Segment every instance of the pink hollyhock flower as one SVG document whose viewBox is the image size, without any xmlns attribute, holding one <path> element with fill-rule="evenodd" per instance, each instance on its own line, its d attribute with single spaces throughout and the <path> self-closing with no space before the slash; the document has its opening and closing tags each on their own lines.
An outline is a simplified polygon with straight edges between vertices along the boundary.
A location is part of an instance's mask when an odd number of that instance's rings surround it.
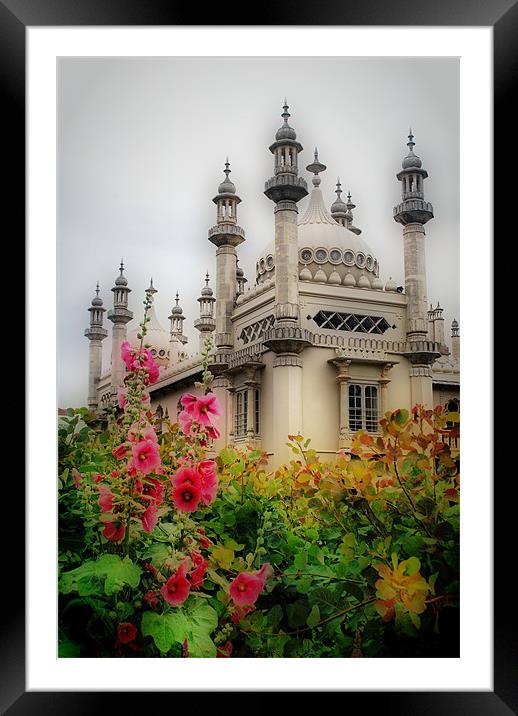
<svg viewBox="0 0 518 716">
<path fill-rule="evenodd" d="M 159 594 L 157 591 L 149 590 L 144 594 L 144 599 L 149 606 L 153 609 L 157 607 L 159 602 Z"/>
<path fill-rule="evenodd" d="M 247 606 L 255 604 L 260 593 L 264 588 L 267 577 L 267 572 L 271 569 L 269 564 L 265 563 L 256 573 L 241 572 L 232 582 L 229 589 L 229 593 L 233 601 L 236 606 Z"/>
<path fill-rule="evenodd" d="M 129 477 L 136 477 L 137 473 L 137 472 L 133 458 L 128 461 L 126 468 Z"/>
<path fill-rule="evenodd" d="M 200 489 L 201 489 L 201 477 L 198 471 L 193 468 L 187 467 L 182 467 L 171 477 L 171 481 L 174 487 L 175 487 L 183 483 L 188 483 Z"/>
<path fill-rule="evenodd" d="M 119 408 L 123 410 L 124 409 L 127 402 L 127 398 L 126 395 L 127 391 L 124 389 L 119 388 L 117 394 Z"/>
<path fill-rule="evenodd" d="M 103 475 L 98 473 L 92 473 L 92 478 L 93 480 L 96 484 L 103 480 Z"/>
<path fill-rule="evenodd" d="M 193 565 L 197 566 L 201 564 L 204 560 L 204 559 L 201 553 L 197 550 L 192 550 L 189 555 L 190 558 L 193 564 Z"/>
<path fill-rule="evenodd" d="M 207 435 L 210 439 L 215 440 L 219 438 L 221 434 L 219 430 L 219 429 L 212 425 L 207 427 Z"/>
<path fill-rule="evenodd" d="M 130 345 L 128 341 L 124 341 L 121 345 L 121 355 L 122 359 L 125 364 L 128 371 L 132 370 L 133 356 L 133 352 Z"/>
<path fill-rule="evenodd" d="M 158 505 L 163 501 L 164 491 L 162 483 L 157 478 L 147 478 L 144 483 L 139 480 L 135 482 L 135 491 L 142 496 L 142 498 Z"/>
<path fill-rule="evenodd" d="M 201 477 L 201 501 L 206 506 L 212 503 L 216 497 L 218 485 L 218 479 L 216 473 L 216 465 L 214 460 L 203 460 L 197 464 L 196 468 Z"/>
<path fill-rule="evenodd" d="M 189 435 L 191 431 L 193 421 L 191 416 L 184 410 L 179 414 L 178 418 L 178 422 L 182 431 L 184 435 Z"/>
<path fill-rule="evenodd" d="M 143 474 L 147 474 L 154 471 L 160 464 L 160 457 L 157 444 L 151 440 L 141 440 L 141 441 L 132 446 L 132 451 L 134 466 L 137 470 Z"/>
<path fill-rule="evenodd" d="M 118 642 L 125 644 L 131 642 L 136 638 L 138 632 L 137 628 L 134 624 L 127 622 L 120 624 L 118 628 Z"/>
<path fill-rule="evenodd" d="M 79 489 L 82 479 L 82 477 L 80 473 L 74 468 L 73 468 L 71 472 L 74 483 L 76 489 Z"/>
<path fill-rule="evenodd" d="M 158 509 L 155 505 L 151 504 L 146 509 L 142 516 L 142 526 L 144 531 L 148 533 L 152 533 L 157 523 L 158 517 Z"/>
<path fill-rule="evenodd" d="M 127 453 L 127 447 L 124 443 L 119 446 L 115 448 L 112 450 L 112 454 L 116 459 L 121 460 L 125 458 Z"/>
<path fill-rule="evenodd" d="M 105 524 L 104 529 L 102 533 L 104 537 L 110 541 L 114 542 L 118 542 L 123 540 L 125 536 L 125 525 L 121 523 L 117 522 L 109 522 Z"/>
<path fill-rule="evenodd" d="M 120 472 L 115 470 L 113 470 L 110 472 L 110 476 L 113 478 L 119 477 L 120 476 Z"/>
<path fill-rule="evenodd" d="M 233 647 L 232 642 L 228 641 L 224 644 L 219 646 L 218 645 L 216 658 L 228 658 L 232 655 Z"/>
<path fill-rule="evenodd" d="M 156 383 L 159 377 L 160 369 L 159 371 L 159 366 L 153 363 L 154 364 L 147 368 L 147 378 L 144 379 L 144 384 L 147 385 Z"/>
<path fill-rule="evenodd" d="M 141 423 L 139 426 L 139 423 L 135 422 L 130 427 L 128 431 L 128 440 L 133 443 L 138 440 L 144 439 L 149 440 L 153 442 L 158 443 L 158 438 L 156 433 L 154 429 L 147 423 Z"/>
<path fill-rule="evenodd" d="M 192 589 L 196 589 L 202 586 L 205 580 L 205 574 L 208 568 L 208 562 L 202 558 L 202 561 L 190 572 L 189 577 Z"/>
<path fill-rule="evenodd" d="M 184 560 L 177 570 L 175 574 L 171 576 L 163 586 L 160 591 L 166 602 L 173 606 L 177 606 L 183 603 L 188 597 L 190 590 L 190 584 L 186 577 L 187 571 L 187 560 Z"/>
<path fill-rule="evenodd" d="M 99 484 L 98 489 L 99 496 L 98 500 L 98 504 L 100 508 L 101 512 L 111 512 L 113 509 L 113 494 L 108 486 L 103 484 Z"/>
<path fill-rule="evenodd" d="M 174 486 L 172 493 L 173 502 L 177 510 L 181 512 L 194 512 L 198 507 L 201 497 L 201 490 L 199 486 L 189 481 L 182 482 Z"/>
<path fill-rule="evenodd" d="M 201 425 L 207 427 L 211 425 L 211 416 L 218 417 L 222 414 L 220 408 L 216 395 L 210 393 L 194 400 L 191 399 L 195 397 L 189 394 L 181 398 L 181 402 L 185 410 L 193 420 L 197 422 Z"/>
</svg>

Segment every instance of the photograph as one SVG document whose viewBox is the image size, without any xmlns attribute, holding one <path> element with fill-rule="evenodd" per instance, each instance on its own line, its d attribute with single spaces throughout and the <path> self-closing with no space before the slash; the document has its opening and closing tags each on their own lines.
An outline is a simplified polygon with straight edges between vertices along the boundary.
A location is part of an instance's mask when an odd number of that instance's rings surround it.
<svg viewBox="0 0 518 716">
<path fill-rule="evenodd" d="M 336 658 L 460 658 L 460 327 L 460 57 L 294 56 L 57 57 L 56 66 L 58 578 L 58 658 Z"/>
</svg>

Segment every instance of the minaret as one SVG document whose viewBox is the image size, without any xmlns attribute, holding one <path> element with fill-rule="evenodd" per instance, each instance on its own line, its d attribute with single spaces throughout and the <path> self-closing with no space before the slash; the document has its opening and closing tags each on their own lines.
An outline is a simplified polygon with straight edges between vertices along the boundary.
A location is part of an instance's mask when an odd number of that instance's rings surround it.
<svg viewBox="0 0 518 716">
<path fill-rule="evenodd" d="M 242 201 L 236 193 L 236 187 L 229 178 L 230 171 L 228 157 L 224 169 L 225 178 L 218 188 L 218 194 L 212 199 L 217 207 L 217 223 L 208 231 L 208 239 L 217 247 L 216 256 L 216 325 L 215 344 L 222 363 L 226 362 L 224 358 L 233 348 L 232 324 L 231 319 L 237 291 L 237 258 L 236 247 L 245 240 L 245 232 L 237 223 L 237 205 Z"/>
<path fill-rule="evenodd" d="M 124 384 L 125 367 L 121 355 L 121 345 L 126 339 L 127 330 L 125 325 L 133 318 L 133 314 L 128 308 L 128 295 L 131 290 L 128 286 L 128 282 L 124 274 L 124 265 L 121 258 L 120 271 L 120 275 L 116 278 L 114 287 L 111 289 L 114 295 L 113 309 L 108 312 L 107 317 L 113 323 L 112 336 L 111 377 L 111 392 L 114 397 L 117 393 L 117 389 Z"/>
<path fill-rule="evenodd" d="M 89 340 L 89 368 L 88 391 L 88 406 L 90 410 L 96 411 L 98 404 L 97 384 L 101 375 L 102 365 L 102 341 L 108 336 L 108 331 L 103 326 L 103 315 L 106 310 L 103 306 L 102 300 L 99 296 L 99 283 L 97 283 L 96 294 L 92 300 L 91 305 L 88 310 L 90 313 L 90 327 L 85 330 L 84 334 Z"/>
<path fill-rule="evenodd" d="M 331 206 L 331 215 L 336 222 L 342 226 L 347 227 L 348 221 L 347 210 L 347 206 L 341 198 L 342 189 L 341 188 L 340 177 L 337 178 L 336 188 L 335 192 L 337 196 L 337 198 Z"/>
<path fill-rule="evenodd" d="M 170 332 L 170 365 L 173 366 L 178 362 L 181 356 L 183 345 L 187 342 L 187 338 L 183 334 L 183 324 L 185 317 L 183 314 L 183 310 L 179 304 L 179 295 L 177 291 L 176 295 L 175 304 L 171 310 L 171 315 L 168 317 L 171 323 Z"/>
<path fill-rule="evenodd" d="M 351 194 L 349 190 L 347 197 L 348 200 L 346 205 L 347 211 L 346 224 L 348 229 L 357 235 L 359 235 L 363 232 L 358 228 L 353 225 L 353 218 L 352 209 L 356 208 L 356 205 L 352 201 Z"/>
<path fill-rule="evenodd" d="M 283 116 L 284 123 L 276 133 L 275 141 L 269 148 L 274 156 L 274 176 L 266 182 L 264 194 L 275 203 L 275 325 L 265 335 L 264 344 L 276 354 L 273 361 L 273 394 L 275 398 L 272 425 L 275 438 L 274 451 L 276 465 L 286 462 L 291 458 L 286 443 L 287 435 L 303 433 L 302 384 L 302 360 L 299 354 L 310 343 L 308 331 L 302 331 L 300 327 L 297 204 L 308 193 L 306 181 L 298 176 L 298 155 L 302 150 L 302 145 L 296 141 L 296 133 L 288 123 L 288 106 L 285 99 Z M 322 166 L 316 156 L 314 165 L 319 171 Z"/>
<path fill-rule="evenodd" d="M 437 305 L 435 309 L 433 309 L 433 340 L 441 346 L 445 346 L 445 339 L 444 324 L 443 309 L 437 301 Z"/>
<path fill-rule="evenodd" d="M 216 326 L 216 322 L 214 318 L 214 304 L 216 300 L 213 295 L 213 291 L 209 284 L 209 275 L 207 271 L 205 282 L 206 285 L 202 288 L 200 297 L 197 299 L 200 305 L 200 317 L 194 321 L 194 326 L 200 333 L 200 355 L 205 351 L 205 342 L 207 338 L 211 338 Z"/>
<path fill-rule="evenodd" d="M 424 224 L 433 218 L 433 206 L 424 200 L 423 181 L 429 175 L 422 167 L 422 161 L 413 151 L 414 144 L 412 130 L 409 130 L 408 143 L 409 152 L 402 162 L 402 170 L 397 174 L 397 178 L 402 184 L 402 201 L 394 207 L 394 220 L 403 225 L 405 286 L 407 302 L 406 332 L 408 347 L 408 356 L 412 363 L 411 376 L 411 396 L 412 404 L 422 404 L 429 408 L 433 407 L 431 365 L 440 354 L 436 345 L 429 341 L 428 332 L 428 321 L 424 229 Z"/>
<path fill-rule="evenodd" d="M 282 115 L 284 122 L 275 135 L 275 141 L 269 148 L 274 156 L 274 176 L 265 183 L 265 195 L 275 203 L 274 215 L 275 219 L 275 305 L 276 327 L 299 326 L 298 248 L 297 233 L 297 202 L 308 194 L 306 181 L 298 175 L 298 155 L 303 149 L 302 145 L 296 141 L 296 131 L 288 125 L 289 108 L 285 99 Z"/>
<path fill-rule="evenodd" d="M 459 324 L 455 318 L 451 325 L 451 331 L 452 353 L 452 358 L 457 361 L 460 361 L 460 335 Z"/>
</svg>

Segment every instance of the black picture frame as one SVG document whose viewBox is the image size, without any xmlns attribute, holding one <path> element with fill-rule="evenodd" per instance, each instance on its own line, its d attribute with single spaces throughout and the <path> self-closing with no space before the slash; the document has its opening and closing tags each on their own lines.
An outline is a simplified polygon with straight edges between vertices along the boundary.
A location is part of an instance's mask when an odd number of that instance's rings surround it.
<svg viewBox="0 0 518 716">
<path fill-rule="evenodd" d="M 25 33 L 27 26 L 170 25 L 267 25 L 492 26 L 494 34 L 494 136 L 503 142 L 494 152 L 495 176 L 501 176 L 516 154 L 514 142 L 503 143 L 513 137 L 516 120 L 509 110 L 514 80 L 518 75 L 518 2 L 514 0 L 495 0 L 485 3 L 478 0 L 414 0 L 411 4 L 402 0 L 341 0 L 340 4 L 329 0 L 274 3 L 254 6 L 252 15 L 245 17 L 243 7 L 232 0 L 226 3 L 204 6 L 202 14 L 196 5 L 164 0 L 0 0 L 0 83 L 3 89 L 5 130 L 3 148 L 5 177 L 9 178 L 4 191 L 4 206 L 9 212 L 14 233 L 22 247 L 25 222 Z M 382 708 L 384 713 L 395 713 L 399 715 L 458 714 L 502 716 L 518 712 L 518 628 L 512 582 L 516 562 L 507 527 L 516 522 L 516 479 L 511 468 L 494 487 L 495 526 L 494 557 L 494 692 L 345 692 L 341 698 L 348 711 L 355 701 L 358 708 Z M 118 712 L 135 713 L 149 698 L 149 694 L 129 693 L 132 705 L 123 707 L 120 692 L 25 692 L 25 612 L 21 589 L 17 589 L 17 605 L 11 598 L 2 612 L 2 633 L 0 709 L 11 716 L 26 714 L 91 714 L 102 708 L 113 708 L 116 700 Z M 512 206 L 511 196 L 514 181 L 501 183 L 495 195 L 495 218 L 505 214 L 497 209 Z M 17 544 L 16 555 L 23 554 L 23 549 Z M 11 562 L 11 574 L 14 558 L 3 552 Z M 490 424 L 485 415 L 480 425 Z M 482 198 L 474 196 L 474 204 Z M 493 441 L 489 430 L 487 440 Z M 492 338 L 488 327 L 487 338 Z"/>
</svg>

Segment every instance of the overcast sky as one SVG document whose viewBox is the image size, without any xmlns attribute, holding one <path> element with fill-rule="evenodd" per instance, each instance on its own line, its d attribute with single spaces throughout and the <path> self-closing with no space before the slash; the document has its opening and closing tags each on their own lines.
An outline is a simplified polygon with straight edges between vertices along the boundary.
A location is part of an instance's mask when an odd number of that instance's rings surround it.
<svg viewBox="0 0 518 716">
<path fill-rule="evenodd" d="M 452 319 L 459 316 L 459 68 L 457 59 L 215 57 L 211 58 L 63 58 L 58 64 L 58 405 L 65 407 L 87 404 L 88 341 L 83 334 L 89 320 L 88 310 L 98 280 L 106 309 L 112 307 L 112 287 L 122 257 L 131 289 L 130 308 L 136 316 L 129 329 L 141 318 L 144 291 L 153 276 L 157 316 L 165 329 L 177 289 L 184 312 L 190 352 L 198 351 L 198 332 L 192 327 L 199 310 L 198 298 L 206 270 L 214 276 L 215 248 L 207 239 L 207 231 L 215 222 L 215 206 L 211 201 L 223 176 L 223 164 L 228 153 L 234 182 L 242 202 L 238 209 L 238 223 L 246 230 L 246 242 L 238 248 L 239 260 L 251 285 L 255 280 L 255 262 L 264 246 L 274 238 L 273 203 L 263 195 L 264 183 L 273 173 L 273 158 L 268 149 L 282 120 L 280 115 L 285 94 L 290 106 L 291 124 L 304 148 L 298 162 L 301 169 L 311 162 L 315 145 L 327 169 L 320 185 L 329 206 L 333 202 L 337 174 L 356 205 L 354 223 L 379 260 L 381 279 L 404 283 L 402 227 L 392 220 L 392 207 L 400 200 L 401 186 L 395 177 L 405 153 L 409 125 L 415 134 L 415 148 L 430 176 L 425 182 L 425 198 L 434 205 L 435 218 L 426 225 L 428 300 L 443 305 L 447 340 Z M 110 336 L 103 342 L 105 370 L 109 364 Z M 302 214 L 308 198 L 298 206 Z M 309 184 L 311 175 L 302 170 Z"/>
</svg>

